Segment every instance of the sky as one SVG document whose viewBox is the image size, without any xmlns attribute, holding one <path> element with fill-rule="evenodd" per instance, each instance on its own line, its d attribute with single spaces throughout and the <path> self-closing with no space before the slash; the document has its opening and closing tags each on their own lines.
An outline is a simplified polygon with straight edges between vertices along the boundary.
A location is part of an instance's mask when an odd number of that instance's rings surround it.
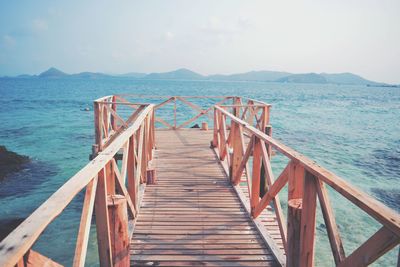
<svg viewBox="0 0 400 267">
<path fill-rule="evenodd" d="M 294 73 L 325 72 L 330 73 L 351 72 L 379 82 L 400 83 L 400 0 L 390 0 L 284 1 L 188 0 L 156 0 L 136 1 L 132 0 L 40 1 L 10 1 L 0 0 L 0 75 L 37 74 L 53 66 L 69 73 L 88 71 L 111 73 L 144 72 L 162 72 L 182 68 L 188 68 L 202 74 L 225 74 L 259 70 L 289 71 Z"/>
</svg>

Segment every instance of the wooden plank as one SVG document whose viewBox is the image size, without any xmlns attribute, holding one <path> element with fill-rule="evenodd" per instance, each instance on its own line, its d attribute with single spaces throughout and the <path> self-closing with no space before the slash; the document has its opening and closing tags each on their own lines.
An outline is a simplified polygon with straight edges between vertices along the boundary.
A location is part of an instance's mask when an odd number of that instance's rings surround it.
<svg viewBox="0 0 400 267">
<path fill-rule="evenodd" d="M 300 238 L 301 228 L 302 206 L 302 199 L 288 199 L 288 204 L 287 223 L 288 221 L 287 232 L 287 267 L 297 267 L 301 266 L 299 262 L 300 254 Z"/>
<path fill-rule="evenodd" d="M 228 262 L 233 266 L 244 257 L 243 264 L 249 267 L 248 263 L 262 263 L 265 267 L 267 262 L 275 265 L 276 262 L 269 247 L 264 243 L 263 238 L 255 227 L 247 211 L 243 207 L 214 155 L 207 145 L 212 136 L 211 132 L 197 131 L 179 131 L 157 131 L 157 140 L 159 145 L 155 155 L 154 164 L 158 178 L 158 184 L 147 186 L 146 191 L 135 226 L 131 242 L 132 264 L 147 264 L 156 258 L 159 265 L 166 263 L 177 267 L 183 262 L 191 262 L 191 266 L 200 263 L 206 266 L 213 263 L 213 257 L 223 258 L 217 262 L 224 265 Z M 270 259 L 266 260 L 260 259 L 269 255 Z M 254 255 L 254 259 L 246 258 Z"/>
<path fill-rule="evenodd" d="M 122 179 L 121 174 L 120 174 L 118 169 L 117 164 L 113 158 L 112 163 L 113 165 L 117 183 L 116 182 L 118 190 L 122 193 L 127 202 L 128 210 L 133 219 L 134 218 L 136 217 L 137 210 L 136 210 L 132 200 L 131 199 L 127 189 L 126 189 L 125 185 L 122 181 Z"/>
<path fill-rule="evenodd" d="M 238 176 L 236 174 L 238 171 L 244 154 L 242 140 L 241 135 L 242 137 L 242 132 L 239 124 L 232 124 L 233 128 L 231 131 L 233 130 L 233 137 L 232 146 L 233 148 L 232 163 L 230 175 L 231 180 L 234 184 L 238 181 L 234 179 Z"/>
<path fill-rule="evenodd" d="M 318 197 L 322 212 L 328 236 L 330 242 L 331 248 L 336 266 L 345 259 L 345 254 L 342 242 L 336 222 L 333 210 L 331 206 L 327 191 L 323 182 L 319 181 L 316 183 L 317 187 L 317 191 Z"/>
<path fill-rule="evenodd" d="M 267 166 L 267 176 L 270 176 L 269 180 L 269 184 L 272 183 L 272 184 L 269 189 L 255 209 L 254 213 L 254 217 L 256 217 L 261 214 L 261 213 L 277 195 L 280 191 L 286 184 L 288 180 L 288 167 L 287 165 L 278 178 L 273 184 L 272 181 L 272 175 L 272 171 L 270 166 L 269 161 L 266 161 L 265 166 Z"/>
<path fill-rule="evenodd" d="M 257 206 L 259 202 L 260 182 L 261 160 L 261 146 L 260 139 L 256 138 L 255 137 L 253 148 L 253 157 L 252 178 L 252 183 L 250 199 L 251 209 L 251 213 L 253 217 L 254 218 L 255 218 L 254 214 L 256 206 Z"/>
<path fill-rule="evenodd" d="M 314 266 L 315 235 L 316 213 L 317 179 L 314 175 L 306 171 L 304 179 L 304 189 L 302 205 L 301 223 L 300 240 L 300 255 L 299 264 L 300 266 L 309 267 Z"/>
<path fill-rule="evenodd" d="M 104 169 L 98 173 L 98 184 L 96 192 L 95 203 L 95 210 L 96 226 L 98 245 L 98 249 L 100 266 L 112 266 L 112 258 L 111 243 L 110 234 L 109 217 L 107 207 L 107 187 L 105 170 Z"/>
<path fill-rule="evenodd" d="M 393 232 L 386 227 L 383 227 L 379 230 L 364 243 L 351 254 L 342 262 L 337 267 L 345 267 L 356 266 L 354 267 L 363 266 L 367 266 L 372 263 L 376 260 L 394 247 L 400 243 L 400 237 L 396 236 Z"/>
<path fill-rule="evenodd" d="M 89 236 L 92 217 L 93 212 L 97 186 L 97 176 L 87 185 L 86 189 L 82 211 L 80 225 L 77 237 L 76 245 L 73 263 L 73 267 L 84 267 L 85 261 L 87 250 Z"/>
<path fill-rule="evenodd" d="M 31 249 L 32 250 L 29 250 L 27 254 L 24 258 L 26 258 L 25 261 L 25 266 L 28 267 L 36 267 L 40 266 L 47 267 L 61 267 L 62 265 L 39 253 Z"/>
<path fill-rule="evenodd" d="M 130 245 L 129 242 L 128 224 L 127 207 L 127 202 L 125 197 L 120 195 L 109 195 L 107 201 L 107 205 L 109 217 L 110 233 L 111 245 L 112 253 L 112 266 L 117 267 L 124 267 L 129 266 L 130 261 L 129 254 Z"/>
</svg>

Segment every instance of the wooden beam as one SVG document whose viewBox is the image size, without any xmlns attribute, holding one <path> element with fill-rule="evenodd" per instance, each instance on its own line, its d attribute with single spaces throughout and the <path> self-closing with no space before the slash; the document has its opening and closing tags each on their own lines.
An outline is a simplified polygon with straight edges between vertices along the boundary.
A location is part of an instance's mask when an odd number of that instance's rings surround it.
<svg viewBox="0 0 400 267">
<path fill-rule="evenodd" d="M 256 138 L 254 139 L 253 152 L 253 157 L 252 178 L 252 183 L 250 199 L 251 207 L 251 213 L 253 218 L 255 218 L 254 214 L 256 206 L 257 206 L 259 202 L 260 182 L 261 159 L 261 146 L 260 139 Z"/>
<path fill-rule="evenodd" d="M 128 210 L 132 217 L 133 218 L 135 218 L 137 213 L 137 210 L 136 210 L 128 192 L 126 188 L 124 183 L 122 182 L 122 178 L 117 167 L 115 160 L 113 160 L 114 169 L 116 177 L 117 185 L 117 187 L 121 193 L 126 199 L 127 203 L 129 209 Z"/>
<path fill-rule="evenodd" d="M 336 222 L 333 210 L 331 206 L 329 198 L 328 193 L 323 182 L 319 180 L 316 184 L 317 186 L 317 191 L 318 197 L 322 212 L 328 236 L 330 242 L 331 248 L 336 266 L 345 259 L 345 254 L 342 242 Z"/>
<path fill-rule="evenodd" d="M 233 122 L 231 131 L 233 131 L 233 137 L 232 142 L 233 152 L 231 161 L 232 161 L 231 167 L 230 170 L 230 176 L 231 180 L 234 184 L 238 182 L 238 180 L 235 180 L 236 176 L 235 176 L 239 169 L 244 155 L 242 140 L 241 136 L 242 132 L 240 127 L 241 126 L 234 123 Z"/>
<path fill-rule="evenodd" d="M 201 112 L 195 116 L 189 119 L 178 126 L 177 125 L 176 129 L 180 129 L 186 126 L 192 122 L 197 120 L 197 119 L 205 114 L 205 113 L 202 112 L 204 111 Z"/>
<path fill-rule="evenodd" d="M 96 192 L 95 205 L 95 211 L 96 225 L 98 245 L 98 249 L 100 265 L 102 267 L 112 266 L 112 261 L 111 240 L 110 235 L 109 216 L 107 208 L 107 191 L 106 174 L 104 169 L 98 173 L 98 184 Z"/>
<path fill-rule="evenodd" d="M 107 204 L 109 216 L 110 234 L 111 239 L 112 257 L 112 266 L 117 267 L 126 267 L 130 266 L 130 253 L 129 255 L 130 243 L 128 229 L 127 203 L 125 197 L 120 195 L 110 195 L 107 200 Z"/>
<path fill-rule="evenodd" d="M 40 266 L 47 267 L 60 267 L 64 266 L 60 264 L 41 254 L 31 249 L 28 252 L 24 258 L 25 258 L 25 267 L 36 267 Z"/>
<path fill-rule="evenodd" d="M 92 217 L 93 212 L 97 186 L 97 176 L 87 185 L 86 189 L 82 211 L 79 230 L 78 232 L 75 251 L 73 263 L 73 267 L 83 267 L 85 263 L 86 256 L 89 236 Z"/>
<path fill-rule="evenodd" d="M 128 125 L 125 121 L 125 120 L 121 118 L 113 108 L 108 106 L 109 105 L 105 105 L 105 106 L 109 113 L 110 111 L 112 122 L 111 120 L 112 128 L 115 131 L 117 131 L 117 121 L 119 121 L 124 127 L 128 127 Z"/>
<path fill-rule="evenodd" d="M 213 134 L 213 139 L 211 144 L 213 148 L 219 147 L 218 146 L 218 133 L 219 125 L 217 113 L 217 111 L 214 107 L 214 117 Z"/>
<path fill-rule="evenodd" d="M 302 199 L 288 199 L 287 227 L 287 255 L 286 253 L 287 265 L 289 267 L 302 267 L 299 263 L 300 251 L 300 236 L 301 228 L 302 206 Z"/>
<path fill-rule="evenodd" d="M 99 103 L 95 102 L 94 103 L 94 120 L 95 138 L 95 142 L 98 146 L 98 151 L 101 151 L 102 149 L 102 121 L 100 117 L 100 107 Z"/>
<path fill-rule="evenodd" d="M 158 103 L 155 107 L 155 111 L 156 110 L 160 108 L 170 102 L 175 98 L 171 97 L 169 98 L 168 99 L 164 101 L 159 104 Z"/>
<path fill-rule="evenodd" d="M 288 199 L 298 199 L 303 197 L 304 176 L 304 168 L 302 165 L 298 164 L 294 161 L 291 161 L 289 165 L 289 178 L 288 195 Z"/>
<path fill-rule="evenodd" d="M 246 152 L 245 152 L 241 162 L 236 172 L 233 180 L 233 184 L 235 185 L 239 183 L 242 176 L 243 172 L 250 157 L 253 151 L 254 142 L 254 138 L 251 138 L 250 141 L 247 146 Z M 251 191 L 250 189 L 249 192 Z"/>
<path fill-rule="evenodd" d="M 113 116 L 111 116 L 111 126 L 114 131 L 117 130 L 117 124 L 116 119 L 120 120 L 124 125 L 125 121 L 117 114 L 117 108 L 116 97 L 117 96 L 113 95 L 112 100 L 113 103 L 112 103 L 110 108 L 107 104 L 106 106 L 109 111 Z"/>
<path fill-rule="evenodd" d="M 127 152 L 128 154 L 127 172 L 128 182 L 127 180 L 128 188 L 128 192 L 132 201 L 133 201 L 134 209 L 136 212 L 138 209 L 138 187 L 136 186 L 135 175 L 136 170 L 135 149 L 135 143 L 136 139 L 134 135 L 130 137 L 129 142 L 129 148 Z"/>
<path fill-rule="evenodd" d="M 269 189 L 255 209 L 254 213 L 254 217 L 257 217 L 269 204 L 277 195 L 280 191 L 286 184 L 288 181 L 288 176 L 289 178 L 288 171 L 289 173 L 288 168 L 289 165 L 285 167 L 285 168 L 279 176 L 277 180 L 270 186 L 269 185 Z M 267 169 L 269 169 L 267 173 L 272 170 L 271 169 L 269 162 L 268 165 Z M 272 182 L 272 178 L 269 178 L 271 182 Z M 270 176 L 272 175 L 270 174 L 266 174 Z"/>
<path fill-rule="evenodd" d="M 304 188 L 302 204 L 301 226 L 300 237 L 300 257 L 299 262 L 300 266 L 305 267 L 310 267 L 314 266 L 315 235 L 316 213 L 317 179 L 314 175 L 306 171 L 304 178 Z"/>
<path fill-rule="evenodd" d="M 172 129 L 175 127 L 173 126 L 164 120 L 159 117 L 156 117 L 155 120 L 156 121 L 161 123 L 170 129 Z"/>
<path fill-rule="evenodd" d="M 379 230 L 357 249 L 342 262 L 337 267 L 356 267 L 367 266 L 372 263 L 376 260 L 394 247 L 400 243 L 400 237 L 395 235 L 391 230 L 384 226 Z"/>
</svg>

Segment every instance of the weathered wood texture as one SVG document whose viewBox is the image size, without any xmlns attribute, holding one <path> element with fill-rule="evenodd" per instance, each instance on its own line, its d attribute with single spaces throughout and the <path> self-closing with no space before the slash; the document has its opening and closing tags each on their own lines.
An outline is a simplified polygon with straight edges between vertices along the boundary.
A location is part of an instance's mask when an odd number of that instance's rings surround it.
<svg viewBox="0 0 400 267">
<path fill-rule="evenodd" d="M 215 155 L 208 145 L 212 137 L 212 131 L 203 131 L 198 130 L 157 131 L 157 148 L 154 165 L 157 172 L 157 184 L 147 186 L 136 223 L 131 243 L 131 264 L 135 266 L 246 266 L 278 266 L 273 254 L 257 230 L 251 218 L 242 205 L 229 180 L 220 165 Z M 271 224 L 276 238 L 279 239 L 279 231 L 274 221 L 274 216 L 270 213 L 265 219 L 265 224 Z"/>
</svg>

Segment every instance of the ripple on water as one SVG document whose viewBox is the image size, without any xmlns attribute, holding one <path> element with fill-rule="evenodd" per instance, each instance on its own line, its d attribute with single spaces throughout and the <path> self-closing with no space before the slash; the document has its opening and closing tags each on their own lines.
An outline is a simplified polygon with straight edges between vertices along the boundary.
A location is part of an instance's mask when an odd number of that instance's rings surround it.
<svg viewBox="0 0 400 267">
<path fill-rule="evenodd" d="M 14 197 L 27 194 L 35 189 L 45 181 L 50 179 L 58 173 L 57 167 L 52 164 L 40 161 L 32 160 L 32 161 L 23 165 L 21 170 L 15 173 L 10 174 L 5 177 L 0 183 L 0 198 L 8 197 L 12 196 Z"/>
<path fill-rule="evenodd" d="M 400 140 L 398 140 L 393 143 L 393 145 L 388 147 L 376 149 L 371 153 L 371 155 L 355 161 L 355 165 L 362 167 L 368 175 L 373 175 L 381 179 L 390 180 L 399 180 L 400 166 Z"/>
<path fill-rule="evenodd" d="M 374 195 L 383 202 L 390 207 L 398 212 L 400 212 L 400 189 L 392 188 L 394 189 L 392 189 L 372 188 L 371 190 Z"/>
</svg>

